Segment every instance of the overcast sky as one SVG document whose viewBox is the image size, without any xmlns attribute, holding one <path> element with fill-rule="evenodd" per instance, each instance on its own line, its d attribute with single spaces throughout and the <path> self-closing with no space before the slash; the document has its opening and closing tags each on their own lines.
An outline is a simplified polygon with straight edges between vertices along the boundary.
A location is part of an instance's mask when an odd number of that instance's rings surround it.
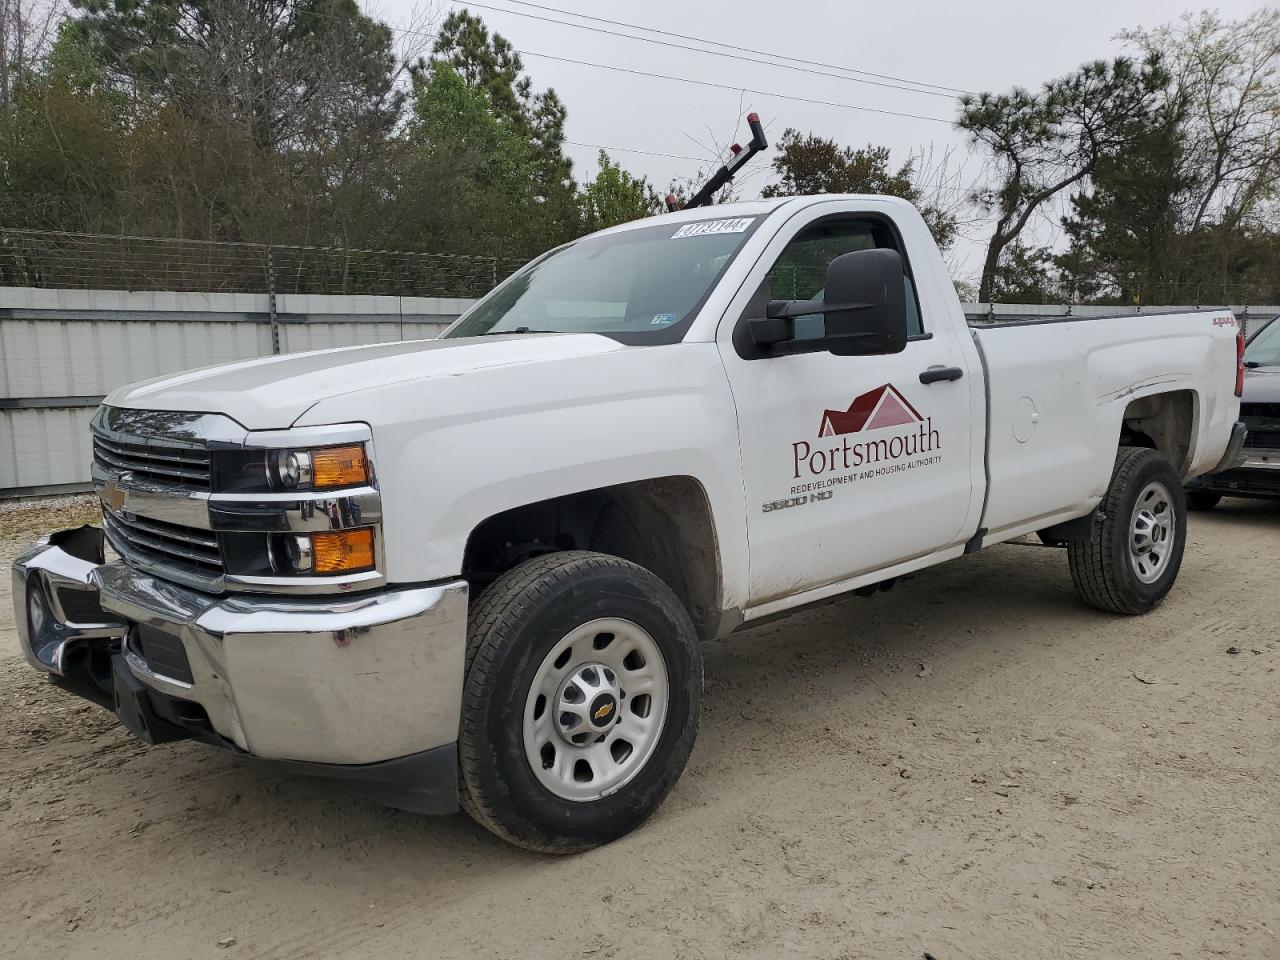
<svg viewBox="0 0 1280 960">
<path fill-rule="evenodd" d="M 526 69 L 538 89 L 554 87 L 568 107 L 569 153 L 580 181 L 595 172 L 595 144 L 678 155 L 676 159 L 610 149 L 613 157 L 663 190 L 672 178 L 693 176 L 701 159 L 710 166 L 715 145 L 747 137 L 735 124 L 747 111 L 759 111 L 773 141 L 787 126 L 831 137 L 848 145 L 882 144 L 891 148 L 896 162 L 929 148 L 938 158 L 954 147 L 953 167 L 963 170 L 965 186 L 981 173 L 982 163 L 949 122 L 957 115 L 953 95 L 928 95 L 661 46 L 537 20 L 472 4 L 469 8 L 524 52 Z M 1114 35 L 1126 28 L 1157 25 L 1203 5 L 1166 0 L 1076 0 L 1050 3 L 1027 0 L 962 0 L 958 2 L 885 2 L 801 0 L 724 2 L 537 0 L 538 4 L 788 56 L 811 64 L 822 63 L 970 91 L 1002 91 L 1014 85 L 1034 87 L 1089 60 L 1123 52 Z M 977 272 L 977 251 L 986 230 L 981 224 L 971 227 L 951 258 L 958 277 L 967 278 Z M 720 89 L 566 63 L 535 53 L 726 85 Z M 375 0 L 369 7 L 394 26 L 409 22 L 416 0 Z M 740 197 L 754 197 L 767 179 L 770 151 L 740 175 Z M 938 118 L 947 122 L 887 115 L 785 99 L 777 94 Z M 486 6 L 560 20 L 573 18 L 501 0 L 483 0 Z M 1228 19 L 1242 17 L 1262 5 L 1244 0 L 1223 0 L 1215 5 Z M 608 30 L 617 28 L 581 19 L 584 25 Z M 469 6 L 464 3 L 444 3 L 439 10 Z"/>
</svg>

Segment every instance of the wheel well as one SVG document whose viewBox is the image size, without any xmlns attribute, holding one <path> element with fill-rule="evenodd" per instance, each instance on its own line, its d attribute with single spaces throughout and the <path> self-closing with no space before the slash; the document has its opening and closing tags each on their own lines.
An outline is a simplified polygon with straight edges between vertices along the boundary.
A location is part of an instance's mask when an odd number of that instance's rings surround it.
<svg viewBox="0 0 1280 960">
<path fill-rule="evenodd" d="M 1142 446 L 1157 450 L 1165 456 L 1179 473 L 1185 475 L 1190 460 L 1195 421 L 1196 401 L 1194 391 L 1174 391 L 1140 398 L 1131 402 L 1125 410 L 1120 441 L 1121 445 Z"/>
<path fill-rule="evenodd" d="M 484 520 L 469 535 L 463 559 L 463 574 L 477 595 L 503 572 L 532 557 L 563 550 L 584 549 L 614 555 L 643 566 L 664 581 L 684 604 L 701 638 L 713 636 L 719 624 L 721 582 L 720 559 L 709 503 L 703 487 L 691 477 L 663 477 L 580 492 L 516 507 Z"/>
</svg>

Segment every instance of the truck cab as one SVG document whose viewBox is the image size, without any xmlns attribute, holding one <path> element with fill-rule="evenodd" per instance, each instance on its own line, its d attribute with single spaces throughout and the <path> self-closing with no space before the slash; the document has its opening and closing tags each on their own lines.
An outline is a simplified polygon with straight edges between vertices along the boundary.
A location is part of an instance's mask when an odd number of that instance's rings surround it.
<svg viewBox="0 0 1280 960">
<path fill-rule="evenodd" d="M 1142 614 L 1161 602 L 1175 582 L 1185 542 L 1184 482 L 1238 462 L 1240 345 L 1230 313 L 1017 320 L 971 330 L 925 222 L 908 202 L 888 197 L 816 195 L 687 210 L 603 231 L 547 252 L 493 290 L 437 339 L 268 358 L 162 377 L 112 392 L 95 420 L 94 484 L 103 502 L 104 529 L 62 532 L 15 562 L 19 633 L 30 662 L 58 683 L 114 709 L 133 732 L 154 741 L 190 736 L 299 771 L 363 780 L 387 802 L 430 813 L 463 808 L 502 837 L 535 850 L 571 853 L 616 838 L 644 821 L 676 782 L 696 738 L 701 688 L 700 642 L 839 593 L 884 589 L 906 574 L 1030 532 L 1063 549 L 1082 600 L 1114 614 Z"/>
</svg>

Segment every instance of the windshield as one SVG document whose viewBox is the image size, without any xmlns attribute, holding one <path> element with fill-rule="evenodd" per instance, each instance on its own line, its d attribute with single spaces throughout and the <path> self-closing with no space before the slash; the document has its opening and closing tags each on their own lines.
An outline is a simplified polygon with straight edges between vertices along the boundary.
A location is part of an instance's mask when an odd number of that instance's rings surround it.
<svg viewBox="0 0 1280 960">
<path fill-rule="evenodd" d="M 1259 334 L 1254 337 L 1246 348 L 1245 357 L 1245 362 L 1262 366 L 1280 366 L 1280 318 L 1272 320 Z"/>
<path fill-rule="evenodd" d="M 628 344 L 677 343 L 719 277 L 743 245 L 759 218 L 746 217 L 666 224 L 583 238 L 549 253 L 523 269 L 464 316 L 444 336 L 461 337 L 507 333 L 562 332 L 606 334 Z"/>
</svg>

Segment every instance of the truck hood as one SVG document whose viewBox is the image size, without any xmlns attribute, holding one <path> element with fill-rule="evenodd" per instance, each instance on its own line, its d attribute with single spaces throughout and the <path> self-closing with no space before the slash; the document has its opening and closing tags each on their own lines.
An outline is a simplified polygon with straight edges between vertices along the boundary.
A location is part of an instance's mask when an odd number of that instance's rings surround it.
<svg viewBox="0 0 1280 960">
<path fill-rule="evenodd" d="M 512 336 L 439 339 L 342 348 L 262 358 L 207 367 L 158 377 L 120 388 L 105 397 L 105 404 L 126 408 L 218 413 L 231 417 L 247 429 L 281 429 L 289 427 L 315 403 L 341 395 L 402 382 L 466 375 L 489 368 L 536 363 L 613 352 L 629 348 L 597 334 L 529 334 Z"/>
</svg>

